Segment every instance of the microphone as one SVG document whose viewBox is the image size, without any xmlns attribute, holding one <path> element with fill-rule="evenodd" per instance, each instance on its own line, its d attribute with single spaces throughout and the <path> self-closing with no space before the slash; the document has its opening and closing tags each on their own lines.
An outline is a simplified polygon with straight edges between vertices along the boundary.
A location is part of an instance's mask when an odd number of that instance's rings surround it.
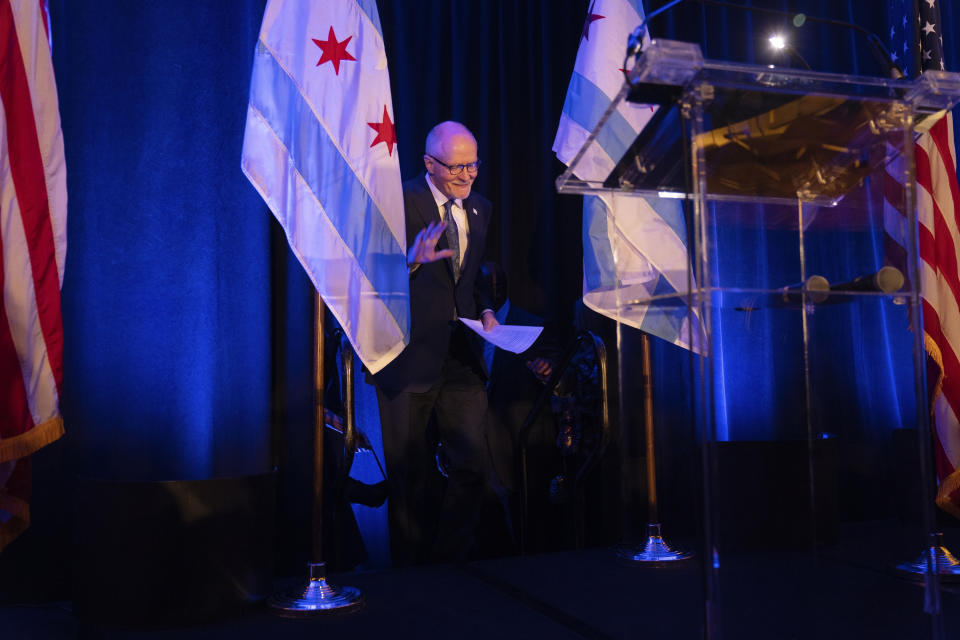
<svg viewBox="0 0 960 640">
<path fill-rule="evenodd" d="M 881 64 L 886 71 L 889 77 L 896 80 L 903 79 L 905 76 L 901 68 L 894 61 L 879 37 L 876 33 L 869 32 L 867 38 L 871 46 L 871 50 L 875 57 Z M 850 26 L 857 28 L 854 24 Z M 866 30 L 860 29 L 862 31 L 866 33 Z"/>
<path fill-rule="evenodd" d="M 626 53 L 627 59 L 638 56 L 642 52 L 643 37 L 646 32 L 646 26 L 651 19 L 667 11 L 678 4 L 686 0 L 672 0 L 672 1 L 647 15 L 637 28 L 628 36 L 628 40 Z"/>
</svg>

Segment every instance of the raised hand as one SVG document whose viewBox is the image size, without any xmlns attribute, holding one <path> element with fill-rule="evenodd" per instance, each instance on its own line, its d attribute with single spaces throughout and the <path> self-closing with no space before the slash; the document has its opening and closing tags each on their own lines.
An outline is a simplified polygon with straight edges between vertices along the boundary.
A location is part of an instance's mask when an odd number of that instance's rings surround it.
<svg viewBox="0 0 960 640">
<path fill-rule="evenodd" d="M 407 253 L 407 261 L 408 265 L 428 263 L 451 257 L 453 253 L 451 249 L 437 250 L 436 246 L 440 238 L 446 229 L 447 225 L 445 221 L 431 223 L 417 234 Z"/>
</svg>

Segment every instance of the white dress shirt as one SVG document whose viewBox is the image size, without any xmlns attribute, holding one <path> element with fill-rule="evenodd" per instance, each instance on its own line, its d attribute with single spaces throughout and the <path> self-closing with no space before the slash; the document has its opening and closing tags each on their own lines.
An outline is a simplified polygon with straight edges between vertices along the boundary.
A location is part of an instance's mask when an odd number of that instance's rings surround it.
<svg viewBox="0 0 960 640">
<path fill-rule="evenodd" d="M 468 218 L 461 199 L 455 199 L 451 211 L 458 228 L 459 246 L 460 255 L 458 257 L 459 264 L 462 265 L 463 259 L 467 250 L 469 225 Z M 444 204 L 449 200 L 433 183 L 429 174 L 426 174 L 426 180 L 439 210 L 440 219 L 443 220 L 446 214 Z"/>
<path fill-rule="evenodd" d="M 460 253 L 458 257 L 461 267 L 467 250 L 469 223 L 467 213 L 463 206 L 462 199 L 455 199 L 454 203 L 451 207 L 451 212 L 454 218 L 458 228 L 459 247 Z M 446 213 L 444 205 L 449 199 L 433 184 L 429 174 L 425 174 L 426 181 L 436 203 L 441 221 L 444 219 Z M 485 308 L 480 313 L 481 318 L 486 311 L 493 311 Z M 476 215 L 475 209 L 472 213 Z"/>
</svg>

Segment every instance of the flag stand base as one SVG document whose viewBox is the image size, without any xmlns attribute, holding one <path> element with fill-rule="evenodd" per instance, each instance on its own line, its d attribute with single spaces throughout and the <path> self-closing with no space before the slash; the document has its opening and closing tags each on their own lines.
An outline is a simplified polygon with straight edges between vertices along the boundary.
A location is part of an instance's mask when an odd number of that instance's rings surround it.
<svg viewBox="0 0 960 640">
<path fill-rule="evenodd" d="M 275 594 L 267 599 L 268 606 L 274 614 L 285 617 L 297 617 L 316 616 L 335 613 L 350 613 L 358 610 L 363 605 L 363 597 L 358 589 L 351 587 L 333 587 L 326 581 L 325 562 L 308 563 L 310 576 L 306 585 Z"/>
<path fill-rule="evenodd" d="M 650 523 L 648 527 L 648 540 L 641 551 L 634 548 L 620 548 L 617 553 L 620 560 L 632 564 L 647 566 L 654 566 L 688 560 L 694 557 L 694 553 L 689 551 L 681 551 L 670 546 L 661 535 L 661 523 Z"/>
<path fill-rule="evenodd" d="M 897 564 L 894 568 L 895 572 L 904 577 L 915 579 L 920 579 L 926 573 L 928 565 L 928 558 L 931 557 L 938 577 L 941 582 L 952 583 L 960 583 L 960 562 L 943 544 L 943 534 L 939 532 L 933 534 L 932 545 L 914 560 Z"/>
</svg>

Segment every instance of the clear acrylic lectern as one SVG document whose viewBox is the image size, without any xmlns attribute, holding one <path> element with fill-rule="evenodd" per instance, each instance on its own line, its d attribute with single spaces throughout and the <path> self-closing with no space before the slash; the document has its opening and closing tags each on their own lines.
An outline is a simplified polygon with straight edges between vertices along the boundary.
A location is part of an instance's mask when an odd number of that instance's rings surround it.
<svg viewBox="0 0 960 640">
<path fill-rule="evenodd" d="M 707 638 L 780 637 L 945 637 L 940 575 L 927 571 L 912 579 L 895 574 L 894 564 L 922 552 L 937 531 L 921 311 L 914 139 L 959 101 L 960 75 L 928 72 L 914 81 L 852 76 L 705 60 L 696 44 L 653 40 L 638 57 L 619 96 L 556 185 L 560 193 L 683 200 L 688 272 L 686 290 L 659 292 L 619 273 L 604 295 L 621 319 L 658 310 L 687 310 L 692 380 L 659 382 L 689 386 L 693 468 L 698 469 L 699 527 L 695 544 L 705 602 L 702 627 Z M 590 143 L 617 134 L 615 110 L 626 102 L 657 112 L 606 175 L 598 177 Z"/>
</svg>

